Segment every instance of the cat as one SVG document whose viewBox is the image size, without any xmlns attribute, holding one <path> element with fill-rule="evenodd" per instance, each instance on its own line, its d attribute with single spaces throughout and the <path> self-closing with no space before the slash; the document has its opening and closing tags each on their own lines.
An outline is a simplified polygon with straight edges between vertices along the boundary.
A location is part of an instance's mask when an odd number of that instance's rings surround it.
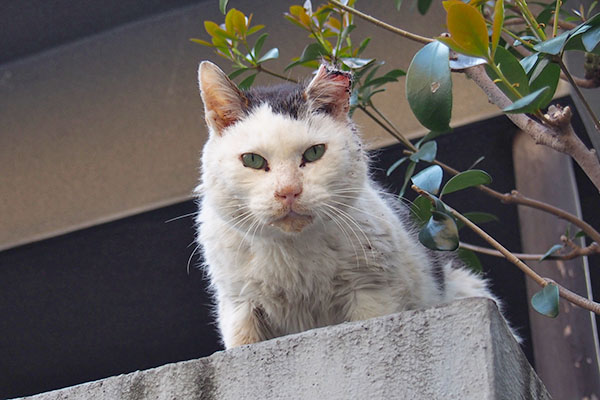
<svg viewBox="0 0 600 400">
<path fill-rule="evenodd" d="M 347 321 L 356 321 L 403 311 L 428 307 L 466 297 L 488 297 L 499 303 L 489 289 L 486 281 L 463 267 L 458 260 L 428 250 L 418 242 L 406 211 L 396 206 L 369 177 L 369 161 L 358 132 L 348 115 L 352 78 L 350 74 L 321 65 L 313 79 L 306 83 L 241 90 L 214 64 L 205 61 L 200 64 L 198 76 L 209 136 L 202 153 L 201 182 L 195 191 L 201 200 L 197 219 L 198 237 L 216 303 L 218 326 L 225 349 Z"/>
</svg>

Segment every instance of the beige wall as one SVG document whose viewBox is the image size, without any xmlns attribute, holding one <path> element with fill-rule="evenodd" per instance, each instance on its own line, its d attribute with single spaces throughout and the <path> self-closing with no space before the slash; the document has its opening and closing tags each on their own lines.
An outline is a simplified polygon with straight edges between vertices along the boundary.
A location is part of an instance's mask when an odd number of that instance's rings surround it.
<svg viewBox="0 0 600 400">
<path fill-rule="evenodd" d="M 189 198 L 198 176 L 198 158 L 206 135 L 196 83 L 196 70 L 199 60 L 210 59 L 227 68 L 227 62 L 213 55 L 209 49 L 189 42 L 189 37 L 205 37 L 202 20 L 222 20 L 215 1 L 210 7 L 203 4 L 145 20 L 10 64 L 0 65 L 0 250 L 6 248 Z M 283 19 L 282 14 L 292 2 L 238 0 L 232 4 L 247 13 L 254 12 L 254 22 L 266 24 L 271 35 L 264 46 L 279 46 L 282 58 L 271 67 L 279 70 L 308 43 L 304 33 Z M 357 21 L 359 26 L 352 35 L 358 38 L 377 35 L 365 55 L 388 60 L 388 68 L 407 68 L 418 45 L 377 29 L 362 21 Z M 444 16 L 441 7 L 433 10 L 426 19 L 411 11 L 396 12 L 391 1 L 379 2 L 359 1 L 358 5 L 374 15 L 412 31 L 432 37 L 443 30 Z M 474 86 L 459 74 L 454 77 L 455 98 L 452 125 L 457 126 L 497 112 Z M 405 100 L 403 81 L 375 99 L 376 104 L 406 133 L 415 136 L 424 132 L 411 113 Z M 394 142 L 358 111 L 355 118 L 361 127 L 371 148 Z M 294 77 L 307 75 L 309 71 L 300 67 L 291 72 Z M 265 84 L 269 79 L 262 78 L 257 81 Z"/>
</svg>

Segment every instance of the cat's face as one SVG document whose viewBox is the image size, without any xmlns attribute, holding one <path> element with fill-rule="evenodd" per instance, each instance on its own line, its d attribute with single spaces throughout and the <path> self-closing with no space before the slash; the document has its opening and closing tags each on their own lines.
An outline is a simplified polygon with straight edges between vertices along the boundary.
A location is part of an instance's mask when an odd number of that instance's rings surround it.
<svg viewBox="0 0 600 400">
<path fill-rule="evenodd" d="M 282 88 L 253 93 L 242 93 L 235 88 L 214 65 L 202 64 L 200 73 L 200 83 L 206 110 L 206 117 L 211 133 L 203 152 L 203 183 L 205 199 L 233 226 L 252 235 L 290 235 L 308 232 L 321 223 L 327 223 L 340 218 L 341 206 L 352 203 L 352 193 L 361 190 L 366 178 L 366 165 L 359 141 L 347 116 L 349 75 L 335 75 L 323 68 L 307 87 Z M 218 82 L 215 73 L 221 81 L 217 89 L 205 81 L 210 77 L 212 83 Z M 336 79 L 333 87 L 329 86 L 329 79 Z M 212 68 L 208 74 L 203 68 Z"/>
</svg>

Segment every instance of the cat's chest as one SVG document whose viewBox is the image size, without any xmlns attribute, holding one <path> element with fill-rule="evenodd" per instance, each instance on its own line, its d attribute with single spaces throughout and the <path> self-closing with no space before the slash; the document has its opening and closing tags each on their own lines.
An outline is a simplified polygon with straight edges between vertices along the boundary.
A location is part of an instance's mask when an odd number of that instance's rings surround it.
<svg viewBox="0 0 600 400">
<path fill-rule="evenodd" d="M 264 291 L 272 290 L 276 291 L 281 290 L 288 292 L 298 290 L 308 291 L 318 289 L 324 286 L 330 286 L 343 265 L 336 248 L 336 241 L 318 234 L 310 240 L 268 241 L 257 243 L 247 249 L 250 254 L 250 263 L 246 272 L 248 277 L 262 286 Z"/>
</svg>

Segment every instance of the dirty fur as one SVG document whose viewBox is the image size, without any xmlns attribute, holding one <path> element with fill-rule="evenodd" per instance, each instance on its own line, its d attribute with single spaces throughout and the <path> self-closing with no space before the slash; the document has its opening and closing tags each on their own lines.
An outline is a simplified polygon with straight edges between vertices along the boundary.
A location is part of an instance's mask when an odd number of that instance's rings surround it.
<svg viewBox="0 0 600 400">
<path fill-rule="evenodd" d="M 305 84 L 280 86 L 240 91 L 215 64 L 203 62 L 197 72 L 210 136 L 203 149 L 201 182 L 196 191 L 200 199 L 200 212 L 197 218 L 198 236 L 214 293 L 218 325 L 224 345 L 229 348 L 341 322 L 361 320 L 406 310 L 428 307 L 461 298 L 479 296 L 496 299 L 489 290 L 486 281 L 463 268 L 457 260 L 432 254 L 419 243 L 404 211 L 395 209 L 382 191 L 369 177 L 368 160 L 359 135 L 348 115 L 351 75 L 322 66 L 311 81 Z M 257 154 L 266 161 L 258 169 L 245 165 L 244 154 Z M 318 160 L 310 161 L 304 156 L 308 150 L 317 152 L 315 146 L 323 145 L 324 151 Z"/>
</svg>

